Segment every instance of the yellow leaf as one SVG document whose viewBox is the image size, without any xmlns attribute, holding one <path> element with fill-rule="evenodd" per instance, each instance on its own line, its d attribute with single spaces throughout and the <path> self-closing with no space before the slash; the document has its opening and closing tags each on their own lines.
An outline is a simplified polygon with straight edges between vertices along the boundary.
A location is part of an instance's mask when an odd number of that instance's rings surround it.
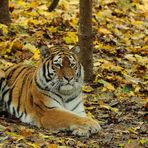
<svg viewBox="0 0 148 148">
<path fill-rule="evenodd" d="M 32 58 L 35 59 L 39 60 L 38 59 L 40 58 L 40 54 L 39 49 L 38 49 L 33 45 L 29 43 L 25 45 L 24 45 L 23 49 L 25 50 L 29 50 L 30 51 L 34 54 Z"/>
<path fill-rule="evenodd" d="M 135 54 L 135 57 L 138 63 L 142 65 L 144 65 L 148 64 L 148 58 L 146 57 L 141 56 L 137 54 Z"/>
<path fill-rule="evenodd" d="M 70 21 L 70 25 L 75 29 L 77 29 L 77 25 L 78 21 L 76 18 L 74 18 Z"/>
<path fill-rule="evenodd" d="M 4 25 L 5 24 L 0 24 L 0 30 L 2 30 L 3 34 L 6 34 L 7 36 L 8 32 L 8 26 Z"/>
<path fill-rule="evenodd" d="M 82 92 L 83 91 L 88 93 L 93 91 L 93 88 L 90 86 L 83 86 L 82 88 Z"/>
<path fill-rule="evenodd" d="M 128 128 L 128 131 L 135 134 L 139 134 L 136 132 L 136 128 Z"/>
<path fill-rule="evenodd" d="M 57 145 L 55 144 L 51 144 L 47 147 L 50 148 L 57 148 Z"/>
<path fill-rule="evenodd" d="M 131 45 L 131 41 L 129 37 L 124 37 L 123 39 L 122 37 L 123 43 L 124 41 L 126 45 L 130 46 Z"/>
<path fill-rule="evenodd" d="M 114 91 L 115 90 L 114 86 L 110 83 L 101 79 L 102 80 L 97 80 L 98 82 L 104 85 L 105 89 L 107 89 L 111 91 Z"/>
<path fill-rule="evenodd" d="M 119 109 L 118 111 L 118 108 L 114 108 L 106 104 L 102 104 L 101 103 L 100 108 L 108 109 L 106 110 L 111 110 L 113 112 L 118 113 Z"/>
<path fill-rule="evenodd" d="M 7 128 L 5 126 L 0 125 L 0 131 L 3 131 Z M 5 75 L 3 71 L 0 70 L 0 77 L 4 77 L 4 75 Z"/>
<path fill-rule="evenodd" d="M 76 43 L 78 40 L 76 33 L 77 32 L 67 32 L 67 33 L 66 37 L 63 38 L 67 45 L 68 44 Z"/>
<path fill-rule="evenodd" d="M 16 49 L 22 49 L 23 47 L 23 46 L 20 40 L 16 39 L 13 41 L 13 47 L 11 48 Z"/>
<path fill-rule="evenodd" d="M 31 24 L 29 23 L 36 25 L 40 24 L 40 22 L 36 19 L 31 18 L 29 19 L 28 20 L 28 24 Z"/>
<path fill-rule="evenodd" d="M 100 11 L 97 13 L 97 17 L 100 19 L 107 19 L 105 18 L 111 16 L 112 11 L 109 9 L 105 9 L 107 10 Z M 102 0 L 102 2 L 103 2 L 103 1 Z"/>
<path fill-rule="evenodd" d="M 34 131 L 35 130 L 27 128 L 21 127 L 20 128 L 19 135 L 20 133 L 20 135 L 25 137 L 26 136 L 32 135 Z"/>
<path fill-rule="evenodd" d="M 116 72 L 121 71 L 124 69 L 122 67 L 114 65 L 114 64 L 108 61 L 104 60 L 102 66 L 101 64 L 101 68 L 106 69 L 107 69 L 114 71 L 118 71 Z M 103 61 L 98 60 L 101 62 Z"/>
<path fill-rule="evenodd" d="M 8 42 L 0 42 L 0 54 L 3 55 L 6 53 L 6 47 L 8 47 Z"/>
<path fill-rule="evenodd" d="M 33 53 L 36 52 L 34 51 L 38 49 L 33 45 L 29 43 L 28 43 L 24 45 L 23 49 L 25 50 L 29 50 Z"/>
<path fill-rule="evenodd" d="M 131 38 L 134 40 L 138 40 L 145 37 L 145 34 L 140 32 L 141 33 L 134 33 Z"/>
<path fill-rule="evenodd" d="M 26 4 L 26 2 L 22 1 L 18 1 L 19 6 L 20 6 L 24 7 Z"/>
<path fill-rule="evenodd" d="M 69 6 L 67 1 L 61 1 L 60 5 L 63 10 L 66 11 L 68 10 Z"/>
<path fill-rule="evenodd" d="M 97 42 L 99 41 L 94 41 L 93 43 L 96 49 L 99 50 L 103 48 L 103 43 Z"/>
<path fill-rule="evenodd" d="M 143 24 L 143 22 L 141 21 L 132 20 L 131 24 L 136 26 L 139 25 Z"/>
<path fill-rule="evenodd" d="M 118 36 L 121 36 L 122 34 L 122 33 L 119 29 L 115 28 L 114 30 L 113 28 L 113 32 Z"/>
<path fill-rule="evenodd" d="M 144 144 L 148 141 L 146 140 L 142 139 L 138 141 L 139 143 L 143 145 Z"/>
<path fill-rule="evenodd" d="M 94 116 L 91 112 L 91 110 L 87 112 L 87 116 L 93 118 L 94 118 Z"/>
<path fill-rule="evenodd" d="M 96 62 L 94 62 L 94 67 L 100 66 L 102 64 L 98 61 Z"/>
<path fill-rule="evenodd" d="M 145 17 L 148 18 L 148 1 L 147 0 L 143 0 L 143 3 L 145 4 L 141 5 L 137 5 L 137 9 L 138 7 L 143 13 L 144 15 L 145 13 Z"/>
<path fill-rule="evenodd" d="M 57 32 L 57 28 L 52 26 L 48 28 L 49 31 L 53 33 L 56 32 Z"/>
<path fill-rule="evenodd" d="M 6 131 L 5 133 L 8 135 L 13 136 L 11 137 L 15 137 L 16 140 L 20 140 L 24 138 L 23 136 L 19 135 L 18 134 L 14 132 L 10 132 Z"/>
<path fill-rule="evenodd" d="M 40 133 L 39 132 L 39 136 L 45 139 L 48 139 L 49 137 L 50 136 Z"/>
<path fill-rule="evenodd" d="M 144 49 L 148 49 L 148 45 L 145 45 L 141 48 Z M 148 41 L 148 36 L 147 38 L 147 43 Z"/>
<path fill-rule="evenodd" d="M 31 58 L 38 60 L 40 58 L 40 54 L 39 51 L 35 51 L 33 57 Z"/>
<path fill-rule="evenodd" d="M 139 3 L 141 1 L 139 0 L 132 0 L 134 4 L 135 3 Z"/>
<path fill-rule="evenodd" d="M 43 38 L 44 31 L 36 31 L 33 35 L 34 37 L 39 38 Z"/>
<path fill-rule="evenodd" d="M 30 4 L 31 9 L 32 8 L 34 8 L 38 7 L 39 4 L 35 1 L 32 1 Z"/>
<path fill-rule="evenodd" d="M 97 30 L 101 33 L 106 34 L 111 34 L 111 32 L 105 28 L 100 28 Z"/>
<path fill-rule="evenodd" d="M 136 62 L 136 59 L 133 54 L 125 54 L 127 55 L 123 56 L 131 62 Z"/>
<path fill-rule="evenodd" d="M 115 90 L 114 86 L 110 83 L 106 83 L 105 86 L 108 90 L 114 91 Z"/>
<path fill-rule="evenodd" d="M 103 92 L 107 91 L 107 88 L 104 87 L 100 90 Z"/>
<path fill-rule="evenodd" d="M 92 106 L 88 107 L 84 107 L 88 110 L 93 110 L 95 108 Z"/>
<path fill-rule="evenodd" d="M 40 148 L 39 144 L 36 143 L 26 142 L 30 147 L 36 148 Z"/>
</svg>

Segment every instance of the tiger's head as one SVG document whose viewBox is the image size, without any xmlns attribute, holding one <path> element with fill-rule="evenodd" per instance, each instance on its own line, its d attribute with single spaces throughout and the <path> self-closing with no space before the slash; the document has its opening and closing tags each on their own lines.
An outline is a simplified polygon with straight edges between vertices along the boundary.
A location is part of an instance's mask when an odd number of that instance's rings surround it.
<svg viewBox="0 0 148 148">
<path fill-rule="evenodd" d="M 53 92 L 57 94 L 68 95 L 70 95 L 76 92 L 81 90 L 81 88 L 83 81 L 83 68 L 76 53 L 78 49 L 74 48 L 70 50 L 69 48 L 64 46 L 65 47 L 53 47 L 49 49 L 45 52 L 46 51 L 42 51 L 42 55 L 43 59 L 39 69 L 38 71 L 38 75 L 37 80 L 40 86 L 44 89 L 48 91 Z"/>
</svg>

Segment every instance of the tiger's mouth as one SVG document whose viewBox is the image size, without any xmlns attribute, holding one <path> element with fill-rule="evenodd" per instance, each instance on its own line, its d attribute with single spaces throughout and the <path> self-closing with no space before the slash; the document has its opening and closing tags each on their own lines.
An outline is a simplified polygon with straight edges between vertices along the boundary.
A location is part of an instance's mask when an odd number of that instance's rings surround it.
<svg viewBox="0 0 148 148">
<path fill-rule="evenodd" d="M 73 91 L 74 87 L 72 85 L 68 84 L 66 85 L 64 85 L 60 87 L 59 92 L 64 95 L 69 95 L 73 93 Z"/>
</svg>

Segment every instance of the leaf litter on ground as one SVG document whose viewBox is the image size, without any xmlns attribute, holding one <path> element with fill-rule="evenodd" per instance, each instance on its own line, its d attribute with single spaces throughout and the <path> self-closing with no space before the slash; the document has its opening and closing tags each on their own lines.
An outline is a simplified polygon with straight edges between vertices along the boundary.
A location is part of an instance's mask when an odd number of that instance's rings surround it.
<svg viewBox="0 0 148 148">
<path fill-rule="evenodd" d="M 88 115 L 98 120 L 102 127 L 102 129 L 97 135 L 92 135 L 89 139 L 72 136 L 70 132 L 55 131 L 51 131 L 34 127 L 21 123 L 17 120 L 1 116 L 0 119 L 0 147 L 4 148 L 11 147 L 16 147 L 37 148 L 42 147 L 53 148 L 82 147 L 97 148 L 116 147 L 135 148 L 148 147 L 147 131 L 148 109 L 147 105 L 148 99 L 148 36 L 148 25 L 147 20 L 148 4 L 147 0 L 138 1 L 140 0 L 125 1 L 109 0 L 104 1 L 98 0 L 93 1 L 93 17 L 92 21 L 93 25 L 94 67 L 95 81 L 91 84 L 87 84 L 83 86 L 85 108 Z M 34 65 L 40 58 L 38 49 L 44 46 L 49 46 L 63 44 L 67 44 L 71 46 L 78 42 L 78 19 L 79 21 L 78 1 L 61 0 L 55 11 L 49 13 L 47 10 L 48 0 L 34 1 L 11 0 L 11 6 L 10 4 L 12 23 L 10 27 L 0 24 L 0 68 L 16 63 L 24 62 L 25 63 Z"/>
</svg>

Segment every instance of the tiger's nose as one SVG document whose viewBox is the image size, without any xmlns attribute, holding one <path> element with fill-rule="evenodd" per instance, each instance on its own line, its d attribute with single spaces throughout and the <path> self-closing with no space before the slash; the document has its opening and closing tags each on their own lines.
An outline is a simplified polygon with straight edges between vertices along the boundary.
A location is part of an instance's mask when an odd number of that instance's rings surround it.
<svg viewBox="0 0 148 148">
<path fill-rule="evenodd" d="M 64 76 L 64 79 L 68 81 L 69 82 L 74 78 L 71 76 Z"/>
</svg>

